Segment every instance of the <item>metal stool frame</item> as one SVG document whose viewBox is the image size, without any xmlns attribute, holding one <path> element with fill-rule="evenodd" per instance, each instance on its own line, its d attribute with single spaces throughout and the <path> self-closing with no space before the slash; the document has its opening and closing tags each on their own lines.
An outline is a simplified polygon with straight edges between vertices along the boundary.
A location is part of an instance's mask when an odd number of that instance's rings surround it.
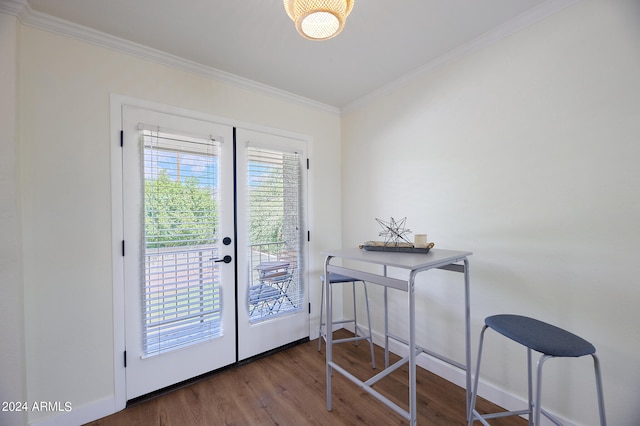
<svg viewBox="0 0 640 426">
<path fill-rule="evenodd" d="M 369 341 L 371 356 L 372 368 L 375 368 L 374 347 L 372 337 L 370 316 L 368 296 L 366 282 L 349 277 L 333 273 L 329 273 L 330 285 L 341 283 L 351 283 L 353 295 L 353 319 L 349 319 L 332 322 L 332 326 L 338 324 L 345 324 L 354 323 L 354 337 L 338 339 L 333 339 L 333 343 L 355 342 L 357 347 L 359 340 L 365 340 Z M 364 291 L 367 316 L 368 334 L 364 334 L 357 321 L 356 295 L 355 282 L 362 282 Z M 320 322 L 318 338 L 318 351 L 321 350 L 322 339 L 326 339 L 326 333 L 322 331 L 328 328 L 323 321 L 325 290 L 325 279 L 324 275 L 320 277 L 322 283 L 320 313 Z"/>
<path fill-rule="evenodd" d="M 504 334 L 500 329 L 495 331 L 510 339 L 527 347 L 528 381 L 528 409 L 524 410 L 500 412 L 496 413 L 480 414 L 475 408 L 479 378 L 484 336 L 486 329 L 492 327 L 485 323 L 493 317 L 488 317 L 485 321 L 480 336 L 476 372 L 471 399 L 471 410 L 468 421 L 468 426 L 472 426 L 476 419 L 486 426 L 490 426 L 486 420 L 490 419 L 528 414 L 528 422 L 530 426 L 539 425 L 541 413 L 557 426 L 563 426 L 560 421 L 541 407 L 542 373 L 544 363 L 549 359 L 554 358 L 578 357 L 589 355 L 593 357 L 600 425 L 606 426 L 606 420 L 599 360 L 595 353 L 595 347 L 591 353 L 573 354 L 550 354 L 542 353 L 537 363 L 536 391 L 535 398 L 533 398 L 532 367 L 532 348 L 525 342 Z M 583 340 L 569 332 L 542 322 L 543 326 L 549 326 L 568 336 L 574 336 Z M 530 318 L 512 315 L 512 317 L 540 323 L 539 321 Z M 509 315 L 501 315 L 505 318 Z"/>
</svg>

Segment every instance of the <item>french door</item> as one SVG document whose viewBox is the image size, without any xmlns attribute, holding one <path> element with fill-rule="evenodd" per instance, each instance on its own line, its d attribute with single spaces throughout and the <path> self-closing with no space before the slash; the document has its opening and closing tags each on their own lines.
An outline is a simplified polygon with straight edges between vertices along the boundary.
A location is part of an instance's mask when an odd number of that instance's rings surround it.
<svg viewBox="0 0 640 426">
<path fill-rule="evenodd" d="M 301 141 L 271 134 L 243 129 L 237 129 L 236 136 L 237 147 L 238 217 L 238 240 L 242 248 L 238 253 L 238 357 L 242 360 L 309 336 L 308 293 L 306 289 L 306 250 L 307 232 L 305 224 L 306 146 Z"/>
<path fill-rule="evenodd" d="M 300 158 L 286 146 L 277 145 L 278 137 L 270 136 L 252 144 L 237 143 L 233 127 L 198 118 L 193 118 L 134 107 L 122 106 L 123 145 L 122 149 L 126 368 L 126 398 L 131 399 L 228 365 L 309 335 L 304 268 L 305 251 L 302 242 L 304 179 L 298 166 L 291 170 L 291 160 Z M 255 218 L 257 214 L 270 216 L 271 221 Z M 283 214 L 296 210 L 294 216 Z"/>
<path fill-rule="evenodd" d="M 235 340 L 235 288 L 233 244 L 224 245 L 225 238 L 234 237 L 234 226 L 233 207 L 233 130 L 226 126 L 142 109 L 123 107 L 123 195 L 124 235 L 126 375 L 127 399 L 134 398 L 230 364 L 236 361 Z M 229 263 L 217 261 L 225 256 L 232 256 Z"/>
</svg>

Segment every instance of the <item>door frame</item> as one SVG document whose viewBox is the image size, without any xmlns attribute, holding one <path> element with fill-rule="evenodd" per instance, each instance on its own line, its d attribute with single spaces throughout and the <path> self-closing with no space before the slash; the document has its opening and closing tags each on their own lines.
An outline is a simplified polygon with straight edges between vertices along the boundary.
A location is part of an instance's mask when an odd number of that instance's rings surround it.
<svg viewBox="0 0 640 426">
<path fill-rule="evenodd" d="M 236 121 L 209 114 L 118 94 L 110 93 L 110 136 L 111 212 L 112 219 L 111 246 L 113 294 L 113 332 L 114 412 L 124 409 L 127 403 L 126 386 L 125 345 L 125 295 L 124 262 L 122 243 L 124 236 L 122 183 L 123 185 L 123 170 L 121 145 L 122 113 L 123 106 L 147 109 L 162 113 L 215 122 L 224 125 L 252 130 L 305 141 L 309 150 L 311 146 L 311 138 L 305 135 L 273 128 Z M 309 283 L 309 263 L 304 271 L 306 282 Z M 309 284 L 307 284 L 307 292 L 309 295 Z M 309 192 L 306 196 L 310 203 Z M 309 256 L 309 247 L 307 247 L 307 256 Z"/>
</svg>

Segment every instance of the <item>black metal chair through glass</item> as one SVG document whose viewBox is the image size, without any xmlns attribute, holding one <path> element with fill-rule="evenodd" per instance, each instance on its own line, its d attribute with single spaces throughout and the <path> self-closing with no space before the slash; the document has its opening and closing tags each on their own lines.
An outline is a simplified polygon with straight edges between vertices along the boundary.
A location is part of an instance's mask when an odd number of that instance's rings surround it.
<svg viewBox="0 0 640 426">
<path fill-rule="evenodd" d="M 249 296 L 250 316 L 257 312 L 261 317 L 264 316 L 278 313 L 285 299 L 289 297 L 287 293 L 289 285 L 292 279 L 292 274 L 289 269 L 290 263 L 281 261 L 271 261 L 267 262 L 263 262 L 254 268 L 259 274 L 258 276 L 259 284 L 249 287 Z"/>
</svg>

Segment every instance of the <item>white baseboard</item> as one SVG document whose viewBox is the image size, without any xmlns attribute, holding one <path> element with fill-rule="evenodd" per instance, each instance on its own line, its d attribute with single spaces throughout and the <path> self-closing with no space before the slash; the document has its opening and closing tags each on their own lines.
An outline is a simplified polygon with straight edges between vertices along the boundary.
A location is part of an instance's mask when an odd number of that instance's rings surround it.
<svg viewBox="0 0 640 426">
<path fill-rule="evenodd" d="M 28 422 L 32 426 L 58 426 L 81 425 L 110 415 L 115 412 L 115 398 L 109 397 L 92 402 L 79 407 L 71 406 L 69 411 L 61 411 L 43 419 Z"/>
</svg>

